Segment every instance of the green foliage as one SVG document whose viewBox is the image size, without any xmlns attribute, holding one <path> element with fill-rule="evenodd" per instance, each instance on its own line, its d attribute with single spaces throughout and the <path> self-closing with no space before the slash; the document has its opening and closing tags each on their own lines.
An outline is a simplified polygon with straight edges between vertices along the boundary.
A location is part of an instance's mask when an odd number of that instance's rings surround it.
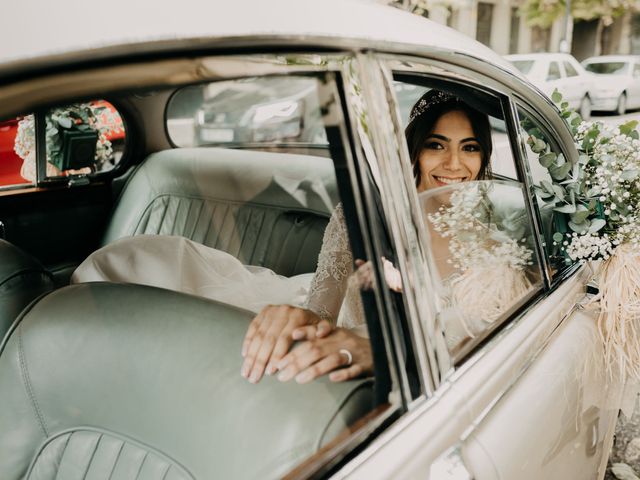
<svg viewBox="0 0 640 480">
<path fill-rule="evenodd" d="M 613 20 L 628 11 L 639 11 L 639 6 L 637 0 L 571 0 L 571 15 L 576 20 L 591 20 L 601 18 L 606 25 L 610 24 Z M 566 5 L 565 0 L 525 0 L 520 9 L 520 14 L 524 16 L 529 26 L 536 26 L 542 28 L 549 28 L 555 20 L 562 17 L 565 13 Z"/>
</svg>

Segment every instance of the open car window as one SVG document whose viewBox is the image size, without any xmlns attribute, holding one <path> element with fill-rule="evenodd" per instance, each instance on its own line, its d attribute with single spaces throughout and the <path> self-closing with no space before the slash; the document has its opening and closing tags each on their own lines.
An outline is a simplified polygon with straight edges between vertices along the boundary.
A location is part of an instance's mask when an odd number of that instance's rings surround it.
<svg viewBox="0 0 640 480">
<path fill-rule="evenodd" d="M 397 73 L 394 84 L 403 123 L 410 126 L 411 108 L 423 96 L 431 103 L 430 91 L 437 96 L 439 91 L 451 96 L 476 112 L 470 134 L 479 140 L 474 148 L 487 152 L 486 168 L 475 175 L 465 169 L 461 157 L 469 154 L 470 144 L 465 145 L 463 138 L 459 147 L 454 147 L 456 131 L 452 130 L 451 142 L 441 140 L 441 123 L 432 124 L 422 118 L 418 124 L 436 134 L 433 141 L 427 131 L 421 148 L 416 148 L 417 142 L 408 137 L 409 156 L 414 166 L 414 176 L 418 171 L 417 165 L 426 165 L 430 158 L 442 158 L 421 173 L 428 175 L 427 181 L 417 180 L 422 218 L 427 232 L 426 246 L 434 288 L 432 294 L 439 324 L 443 329 L 447 348 L 455 361 L 460 360 L 492 332 L 505 322 L 525 303 L 542 288 L 542 274 L 524 185 L 519 179 L 513 153 L 518 138 L 507 131 L 503 106 L 506 100 L 485 90 L 462 84 Z M 421 115 L 430 115 L 427 107 Z M 414 96 L 407 100 L 408 91 Z"/>
</svg>

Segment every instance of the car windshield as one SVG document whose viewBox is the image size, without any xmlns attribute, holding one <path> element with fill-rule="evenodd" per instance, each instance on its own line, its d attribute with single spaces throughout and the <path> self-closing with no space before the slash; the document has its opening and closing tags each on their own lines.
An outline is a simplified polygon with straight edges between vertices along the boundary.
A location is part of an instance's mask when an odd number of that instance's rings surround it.
<svg viewBox="0 0 640 480">
<path fill-rule="evenodd" d="M 512 61 L 513 65 L 522 73 L 526 75 L 526 74 L 530 73 L 531 70 L 534 63 L 534 61 L 532 60 L 514 60 L 516 61 Z"/>
<path fill-rule="evenodd" d="M 625 62 L 600 62 L 596 63 L 591 63 L 586 65 L 585 67 L 587 71 L 598 74 L 608 74 L 623 75 L 628 73 L 629 69 L 629 63 Z"/>
</svg>

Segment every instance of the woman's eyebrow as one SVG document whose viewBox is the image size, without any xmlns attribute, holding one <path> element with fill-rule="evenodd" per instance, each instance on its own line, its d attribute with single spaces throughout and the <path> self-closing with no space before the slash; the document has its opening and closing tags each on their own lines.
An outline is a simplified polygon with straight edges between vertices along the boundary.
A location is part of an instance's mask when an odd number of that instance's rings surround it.
<svg viewBox="0 0 640 480">
<path fill-rule="evenodd" d="M 459 142 L 462 143 L 474 141 L 472 142 L 478 142 L 477 138 L 473 137 L 470 137 L 463 139 Z"/>
<path fill-rule="evenodd" d="M 426 138 L 434 138 L 442 140 L 447 142 L 451 142 L 451 139 L 443 135 L 433 133 Z"/>
</svg>

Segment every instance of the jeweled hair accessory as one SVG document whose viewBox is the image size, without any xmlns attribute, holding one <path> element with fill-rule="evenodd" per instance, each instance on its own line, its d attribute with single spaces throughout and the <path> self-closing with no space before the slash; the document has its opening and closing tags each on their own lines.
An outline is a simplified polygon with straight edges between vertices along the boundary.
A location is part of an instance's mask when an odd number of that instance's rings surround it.
<svg viewBox="0 0 640 480">
<path fill-rule="evenodd" d="M 451 94 L 441 91 L 437 91 L 432 97 L 427 100 L 423 98 L 414 106 L 411 112 L 409 119 L 409 124 L 416 118 L 422 115 L 426 111 L 432 107 L 438 104 L 455 101 L 460 101 L 459 98 Z"/>
</svg>

